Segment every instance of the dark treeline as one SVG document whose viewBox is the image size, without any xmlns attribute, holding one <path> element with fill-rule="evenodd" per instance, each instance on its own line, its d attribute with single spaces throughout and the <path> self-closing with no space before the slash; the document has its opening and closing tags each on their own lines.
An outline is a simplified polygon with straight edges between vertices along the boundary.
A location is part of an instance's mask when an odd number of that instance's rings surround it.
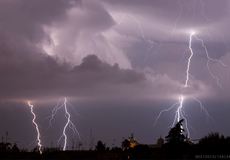
<svg viewBox="0 0 230 160">
<path fill-rule="evenodd" d="M 127 159 L 136 160 L 166 159 L 230 159 L 230 137 L 226 137 L 218 133 L 211 133 L 204 137 L 199 140 L 195 143 L 185 136 L 183 126 L 183 120 L 181 120 L 172 128 L 170 130 L 168 134 L 165 138 L 159 138 L 156 144 L 151 145 L 143 144 L 138 143 L 132 134 L 129 138 L 123 140 L 120 147 L 116 147 L 110 148 L 106 146 L 106 144 L 101 141 L 98 141 L 94 149 L 90 150 L 80 150 L 62 151 L 57 148 L 43 148 L 43 153 L 39 154 L 37 147 L 31 151 L 28 151 L 18 148 L 17 144 L 13 144 L 6 142 L 0 142 L 0 159 L 17 159 L 26 160 L 33 159 L 62 160 L 75 160 L 73 159 L 82 160 L 129 160 Z"/>
</svg>

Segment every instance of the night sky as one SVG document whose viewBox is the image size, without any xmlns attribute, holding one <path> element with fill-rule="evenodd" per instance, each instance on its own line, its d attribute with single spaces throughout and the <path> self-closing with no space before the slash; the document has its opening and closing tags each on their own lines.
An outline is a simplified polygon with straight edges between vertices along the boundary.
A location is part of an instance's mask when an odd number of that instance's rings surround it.
<svg viewBox="0 0 230 160">
<path fill-rule="evenodd" d="M 4 136 L 8 130 L 10 142 L 17 142 L 21 147 L 32 148 L 36 145 L 36 131 L 32 123 L 32 117 L 27 101 L 33 103 L 41 133 L 42 142 L 44 146 L 63 146 L 63 140 L 58 144 L 66 120 L 63 109 L 59 110 L 50 127 L 49 120 L 53 107 L 58 103 L 62 103 L 65 96 L 68 101 L 68 108 L 71 113 L 71 119 L 78 129 L 84 147 L 88 148 L 93 141 L 101 140 L 110 146 L 114 144 L 119 146 L 121 141 L 132 133 L 140 143 L 153 144 L 160 136 L 165 137 L 173 121 L 176 110 L 164 113 L 156 124 L 154 123 L 160 111 L 168 108 L 178 101 L 178 97 L 181 93 L 186 97 L 183 105 L 192 139 L 197 139 L 213 131 L 217 131 L 230 136 L 229 120 L 230 106 L 230 69 L 230 0 L 224 0 L 119 0 L 0 0 L 0 135 Z M 196 32 L 196 36 L 204 41 L 204 45 L 196 37 L 192 41 L 192 47 L 194 55 L 191 61 L 189 80 L 189 87 L 184 90 L 183 86 L 186 76 L 186 68 L 189 55 L 189 38 L 191 31 Z M 72 145 L 73 138 L 77 144 L 80 140 L 68 129 L 68 146 Z M 209 113 L 202 111 L 196 98 L 200 100 Z M 206 46 L 210 60 L 208 61 L 204 46 Z"/>
</svg>

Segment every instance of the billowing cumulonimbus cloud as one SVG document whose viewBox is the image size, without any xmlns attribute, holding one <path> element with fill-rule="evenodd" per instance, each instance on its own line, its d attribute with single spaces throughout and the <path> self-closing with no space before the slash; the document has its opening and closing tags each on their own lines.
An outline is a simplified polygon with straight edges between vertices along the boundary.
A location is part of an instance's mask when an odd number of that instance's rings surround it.
<svg viewBox="0 0 230 160">
<path fill-rule="evenodd" d="M 74 7 L 68 10 L 66 20 L 57 22 L 51 25 L 44 26 L 44 29 L 49 37 L 49 41 L 45 40 L 42 46 L 45 52 L 50 55 L 57 56 L 60 61 L 66 60 L 73 65 L 79 65 L 84 57 L 91 54 L 96 54 L 99 58 L 108 63 L 112 65 L 115 63 L 119 63 L 122 68 L 131 68 L 130 62 L 122 49 L 118 46 L 112 42 L 111 37 L 107 37 L 105 33 L 113 29 L 116 23 L 110 14 L 103 6 L 99 1 L 94 1 L 86 0 L 82 2 L 81 7 Z"/>
<path fill-rule="evenodd" d="M 178 82 L 173 80 L 166 75 L 155 74 L 148 72 L 145 73 L 136 71 L 131 69 L 121 69 L 118 64 L 111 65 L 102 61 L 95 55 L 90 55 L 84 58 L 81 64 L 73 67 L 66 63 L 61 64 L 48 55 L 37 53 L 27 55 L 27 53 L 22 53 L 15 51 L 12 54 L 9 50 L 6 54 L 1 54 L 0 69 L 1 78 L 0 85 L 2 91 L 0 95 L 1 99 L 16 99 L 20 100 L 31 99 L 42 99 L 59 97 L 64 96 L 80 98 L 78 97 L 93 99 L 97 98 L 100 99 L 122 98 L 131 99 L 136 98 L 165 99 L 174 98 L 180 92 L 181 86 Z M 191 94 L 202 92 L 201 94 L 207 93 L 208 87 L 199 82 L 193 85 L 194 88 Z"/>
</svg>

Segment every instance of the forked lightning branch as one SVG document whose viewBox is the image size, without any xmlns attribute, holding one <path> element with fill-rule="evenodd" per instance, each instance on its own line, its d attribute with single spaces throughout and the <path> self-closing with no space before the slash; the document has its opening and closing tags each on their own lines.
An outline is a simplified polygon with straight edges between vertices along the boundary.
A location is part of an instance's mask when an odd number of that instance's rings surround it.
<svg viewBox="0 0 230 160">
<path fill-rule="evenodd" d="M 187 63 L 185 71 L 186 71 L 185 82 L 183 85 L 183 89 L 189 88 L 190 74 L 191 76 L 190 69 L 191 71 L 193 57 L 195 53 L 193 48 L 192 46 L 194 38 L 199 41 L 200 41 L 203 48 L 204 49 L 207 60 L 207 64 L 206 64 L 208 71 L 211 76 L 216 82 L 219 87 L 221 87 L 220 81 L 218 77 L 216 76 L 215 75 L 210 68 L 210 62 L 217 63 L 219 63 L 221 66 L 226 67 L 226 65 L 221 61 L 210 57 L 209 54 L 208 50 L 204 42 L 201 38 L 200 39 L 195 31 L 190 31 L 189 34 L 189 41 L 188 46 L 190 55 L 188 56 Z M 188 124 L 188 119 L 186 116 L 185 110 L 184 109 L 185 105 L 186 95 L 182 94 L 180 94 L 178 98 L 178 102 L 172 105 L 172 106 L 167 109 L 162 110 L 158 115 L 155 121 L 155 125 L 157 123 L 161 116 L 164 112 L 172 111 L 175 107 L 176 109 L 175 114 L 171 127 L 173 126 L 182 119 L 186 120 L 185 121 L 185 127 L 187 134 L 188 138 L 190 137 L 190 133 L 189 128 L 190 128 Z M 207 110 L 204 107 L 200 100 L 195 97 L 192 97 L 199 105 L 202 110 L 203 111 L 207 114 L 205 115 L 209 115 Z"/>
</svg>

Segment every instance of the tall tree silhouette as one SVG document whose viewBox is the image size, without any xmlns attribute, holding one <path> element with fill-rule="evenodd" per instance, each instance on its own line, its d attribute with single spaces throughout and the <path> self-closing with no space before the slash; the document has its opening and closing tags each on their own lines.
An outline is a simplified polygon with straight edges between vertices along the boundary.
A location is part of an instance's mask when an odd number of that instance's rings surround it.
<svg viewBox="0 0 230 160">
<path fill-rule="evenodd" d="M 99 151 L 105 151 L 106 150 L 106 146 L 102 141 L 98 141 L 96 146 L 96 150 Z"/>
<path fill-rule="evenodd" d="M 166 138 L 166 142 L 169 144 L 173 144 L 184 143 L 186 138 L 184 134 L 183 124 L 182 124 L 184 120 L 185 119 L 181 119 L 173 128 L 171 128 L 168 134 L 165 138 Z"/>
</svg>

